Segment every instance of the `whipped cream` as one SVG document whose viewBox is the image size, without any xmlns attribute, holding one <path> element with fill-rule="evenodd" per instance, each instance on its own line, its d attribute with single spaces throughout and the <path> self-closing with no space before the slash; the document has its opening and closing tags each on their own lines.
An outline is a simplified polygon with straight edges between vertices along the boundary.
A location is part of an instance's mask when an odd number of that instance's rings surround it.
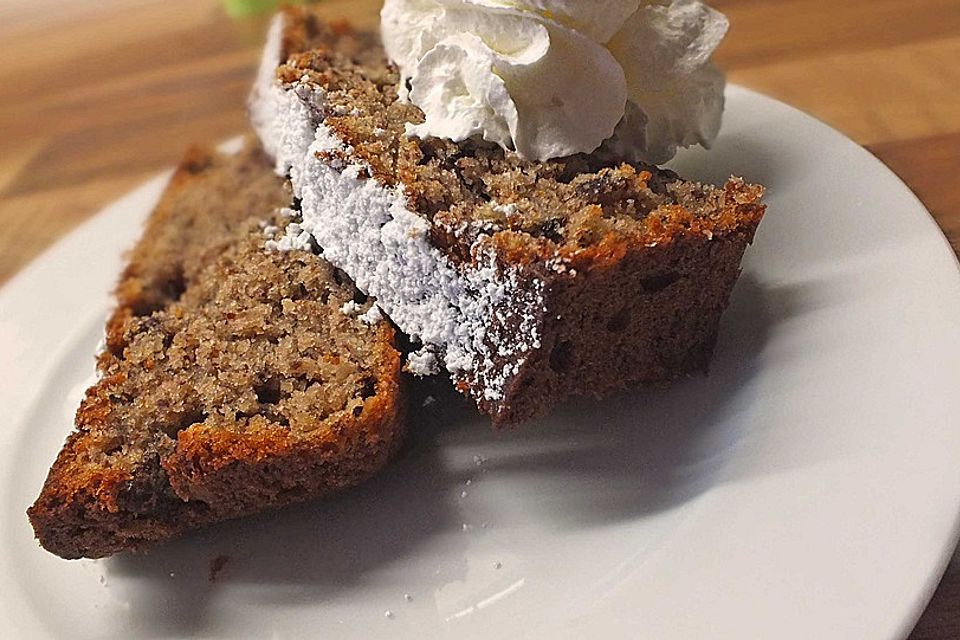
<svg viewBox="0 0 960 640">
<path fill-rule="evenodd" d="M 529 159 L 544 160 L 600 149 L 624 159 L 661 163 L 671 159 L 679 147 L 711 144 L 719 131 L 723 107 L 724 76 L 710 64 L 710 58 L 729 26 L 724 16 L 697 0 L 386 0 L 382 13 L 382 37 L 388 54 L 401 70 L 401 93 L 424 112 L 425 122 L 408 126 L 408 134 L 421 137 L 434 136 L 460 141 L 477 135 Z"/>
</svg>

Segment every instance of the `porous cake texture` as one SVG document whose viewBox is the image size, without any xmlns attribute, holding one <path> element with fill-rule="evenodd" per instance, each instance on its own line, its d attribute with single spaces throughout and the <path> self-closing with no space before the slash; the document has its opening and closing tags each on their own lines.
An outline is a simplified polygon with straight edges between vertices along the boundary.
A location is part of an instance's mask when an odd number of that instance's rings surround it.
<svg viewBox="0 0 960 640">
<path fill-rule="evenodd" d="M 280 13 L 272 25 L 251 104 L 252 120 L 280 175 L 289 175 L 302 214 L 295 231 L 310 233 L 329 262 L 344 270 L 422 349 L 410 358 L 409 369 L 421 375 L 442 364 L 460 388 L 499 424 L 518 422 L 546 412 L 567 394 L 601 395 L 637 382 L 661 382 L 706 369 L 716 340 L 719 321 L 739 274 L 741 259 L 764 213 L 763 188 L 733 178 L 720 188 L 683 180 L 671 172 L 592 153 L 543 162 L 527 161 L 490 143 L 410 137 L 409 127 L 424 120 L 421 110 L 398 97 L 399 76 L 374 35 L 324 23 L 308 10 L 293 9 Z"/>
<path fill-rule="evenodd" d="M 342 273 L 304 246 L 265 247 L 274 229 L 289 223 L 290 187 L 272 171 L 272 161 L 254 144 L 233 157 L 194 149 L 179 167 L 132 253 L 117 291 L 119 305 L 107 326 L 106 347 L 98 360 L 99 380 L 88 391 L 77 414 L 76 426 L 56 460 L 29 516 L 41 545 L 63 558 L 100 557 L 127 550 L 140 550 L 192 528 L 301 501 L 359 483 L 384 466 L 401 445 L 404 431 L 400 362 L 392 327 L 384 320 L 362 321 L 372 305 Z M 357 312 L 345 315 L 345 305 Z"/>
</svg>

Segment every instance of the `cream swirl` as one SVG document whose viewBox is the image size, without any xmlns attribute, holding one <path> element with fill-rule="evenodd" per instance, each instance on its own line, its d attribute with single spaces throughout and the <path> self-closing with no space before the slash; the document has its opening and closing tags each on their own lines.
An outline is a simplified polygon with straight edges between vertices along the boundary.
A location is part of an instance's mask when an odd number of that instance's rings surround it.
<svg viewBox="0 0 960 640">
<path fill-rule="evenodd" d="M 382 35 L 388 55 L 400 69 L 403 93 L 425 113 L 424 123 L 408 127 L 410 135 L 444 137 L 458 142 L 477 135 L 530 159 L 543 160 L 602 149 L 624 159 L 662 163 L 672 157 L 679 146 L 709 145 L 718 133 L 723 109 L 724 76 L 708 62 L 729 26 L 724 16 L 696 0 L 386 0 L 382 14 Z"/>
</svg>

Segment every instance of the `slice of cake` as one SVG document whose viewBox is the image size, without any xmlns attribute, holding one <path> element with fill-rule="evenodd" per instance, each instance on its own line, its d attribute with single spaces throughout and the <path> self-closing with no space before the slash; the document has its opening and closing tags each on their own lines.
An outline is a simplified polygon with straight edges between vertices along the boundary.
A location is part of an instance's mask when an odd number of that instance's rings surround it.
<svg viewBox="0 0 960 640">
<path fill-rule="evenodd" d="M 287 10 L 273 22 L 251 105 L 251 117 L 280 174 L 289 175 L 303 214 L 293 232 L 309 232 L 330 262 L 342 269 L 422 348 L 410 357 L 408 368 L 422 375 L 444 366 L 459 387 L 499 424 L 515 422 L 546 412 L 568 393 L 600 396 L 634 383 L 666 381 L 706 369 L 717 337 L 718 325 L 740 271 L 741 259 L 763 215 L 762 188 L 734 178 L 721 188 L 683 180 L 671 172 L 637 162 L 620 162 L 603 153 L 582 153 L 545 161 L 530 160 L 476 136 L 462 141 L 408 135 L 425 120 L 421 109 L 398 95 L 402 80 L 374 34 L 353 32 L 341 25 L 330 27 L 306 10 Z"/>
<path fill-rule="evenodd" d="M 77 426 L 58 457 L 29 516 L 41 545 L 63 558 L 100 557 L 127 550 L 139 550 L 192 528 L 293 503 L 356 484 L 382 468 L 401 445 L 403 430 L 399 359 L 391 326 L 368 312 L 371 306 L 344 275 L 304 246 L 291 246 L 288 240 L 272 243 L 267 236 L 289 220 L 290 187 L 272 171 L 269 159 L 258 148 L 249 148 L 232 157 L 199 150 L 191 152 L 178 169 L 133 252 L 118 290 L 119 307 L 108 324 L 106 346 L 98 361 L 99 381 L 88 391 L 77 415 Z M 282 250 L 266 250 L 265 243 L 280 244 Z"/>
</svg>

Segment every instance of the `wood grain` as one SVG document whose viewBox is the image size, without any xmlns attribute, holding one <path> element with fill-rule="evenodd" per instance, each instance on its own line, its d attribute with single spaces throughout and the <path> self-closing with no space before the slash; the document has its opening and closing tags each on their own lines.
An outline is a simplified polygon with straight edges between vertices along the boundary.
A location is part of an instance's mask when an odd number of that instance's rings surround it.
<svg viewBox="0 0 960 640">
<path fill-rule="evenodd" d="M 46 248 L 108 203 L 175 161 L 190 142 L 218 142 L 244 129 L 244 100 L 257 61 L 265 22 L 263 18 L 231 23 L 216 0 L 99 0 L 6 0 L 0 7 L 0 146 L 0 285 Z M 732 20 L 732 32 L 717 56 L 732 80 L 783 100 L 818 117 L 868 147 L 902 177 L 929 207 L 956 249 L 960 244 L 960 193 L 955 175 L 960 159 L 960 4 L 957 0 L 776 0 L 713 0 Z M 915 640 L 960 639 L 960 562 L 955 561 L 911 638 Z M 345 16 L 362 24 L 374 24 L 377 0 L 327 0 L 323 5 L 331 16 Z"/>
</svg>

